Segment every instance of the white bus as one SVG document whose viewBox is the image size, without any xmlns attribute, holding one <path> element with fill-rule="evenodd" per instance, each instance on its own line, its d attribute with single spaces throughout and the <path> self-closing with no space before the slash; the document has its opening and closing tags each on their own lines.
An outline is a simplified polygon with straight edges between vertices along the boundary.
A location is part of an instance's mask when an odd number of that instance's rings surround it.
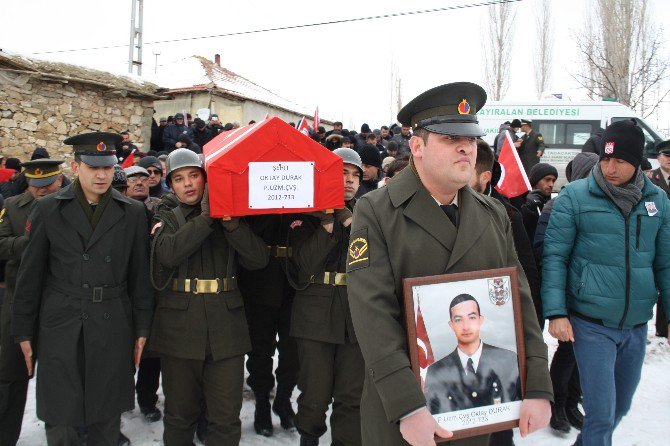
<svg viewBox="0 0 670 446">
<path fill-rule="evenodd" d="M 654 167 L 658 167 L 655 147 L 662 139 L 657 132 L 631 109 L 616 102 L 604 101 L 584 101 L 576 102 L 555 100 L 557 101 L 538 101 L 516 102 L 490 101 L 478 113 L 479 122 L 486 133 L 485 140 L 492 145 L 503 122 L 523 118 L 532 120 L 534 130 L 542 134 L 547 148 L 540 161 L 556 166 L 559 172 L 559 180 L 556 185 L 556 190 L 566 183 L 565 166 L 579 152 L 588 138 L 600 128 L 606 128 L 610 123 L 625 119 L 634 118 L 643 130 L 646 142 L 645 153 Z"/>
</svg>

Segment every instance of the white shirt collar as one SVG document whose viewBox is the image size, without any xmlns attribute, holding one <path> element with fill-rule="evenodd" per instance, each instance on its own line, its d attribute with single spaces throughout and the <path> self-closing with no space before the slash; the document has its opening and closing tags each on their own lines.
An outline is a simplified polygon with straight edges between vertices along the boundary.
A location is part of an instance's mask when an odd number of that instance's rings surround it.
<svg viewBox="0 0 670 446">
<path fill-rule="evenodd" d="M 451 203 L 445 203 L 446 205 L 450 205 L 452 204 L 458 207 L 458 191 L 454 196 L 454 197 Z M 438 199 L 431 195 L 431 196 L 436 202 L 439 206 L 440 206 L 444 205 Z"/>
<path fill-rule="evenodd" d="M 467 376 L 467 365 L 468 359 L 472 359 L 475 372 L 476 373 L 478 369 L 478 366 L 482 352 L 483 343 L 480 339 L 480 343 L 478 349 L 470 356 L 462 352 L 458 347 L 457 350 L 462 366 L 465 372 Z"/>
</svg>

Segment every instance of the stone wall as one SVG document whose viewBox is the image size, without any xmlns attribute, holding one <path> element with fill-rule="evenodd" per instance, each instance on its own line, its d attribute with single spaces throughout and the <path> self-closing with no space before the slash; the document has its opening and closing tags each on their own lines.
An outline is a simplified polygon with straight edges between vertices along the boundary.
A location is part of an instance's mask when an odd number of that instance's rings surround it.
<svg viewBox="0 0 670 446">
<path fill-rule="evenodd" d="M 153 108 L 153 99 L 125 96 L 112 90 L 83 83 L 55 81 L 37 77 L 19 79 L 17 75 L 16 82 L 0 82 L 0 153 L 4 156 L 16 157 L 24 161 L 29 159 L 34 149 L 39 146 L 45 147 L 53 158 L 72 158 L 71 147 L 63 145 L 62 141 L 70 136 L 89 131 L 103 131 L 120 132 L 125 130 L 130 132 L 132 141 L 143 151 L 148 150 L 150 137 Z"/>
</svg>

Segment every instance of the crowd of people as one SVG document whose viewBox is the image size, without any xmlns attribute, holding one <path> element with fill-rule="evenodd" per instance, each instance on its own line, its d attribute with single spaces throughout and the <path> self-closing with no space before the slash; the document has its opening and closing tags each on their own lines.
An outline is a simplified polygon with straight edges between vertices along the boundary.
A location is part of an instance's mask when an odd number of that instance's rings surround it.
<svg viewBox="0 0 670 446">
<path fill-rule="evenodd" d="M 611 445 L 612 432 L 630 407 L 645 353 L 647 322 L 657 301 L 656 335 L 668 337 L 663 301 L 670 305 L 670 257 L 660 255 L 670 250 L 670 140 L 658 145 L 659 169 L 643 174 L 643 133 L 632 120 L 610 124 L 565 169 L 569 182 L 556 197 L 555 184 L 561 171 L 541 160 L 546 146 L 529 119 L 503 123 L 492 147 L 484 141 L 476 115 L 487 99 L 482 87 L 463 82 L 433 88 L 408 103 L 398 114 L 399 124 L 349 131 L 340 122 L 310 130 L 310 136 L 342 159 L 344 207 L 331 212 L 261 215 L 223 219 L 210 216 L 210 191 L 201 148 L 220 133 L 240 127 L 238 122 L 222 125 L 215 114 L 206 122 L 182 113 L 154 122 L 149 151 L 139 151 L 128 133 L 87 133 L 66 138 L 74 153 L 69 179 L 60 161 L 38 147 L 28 161 L 2 159 L 0 189 L 4 202 L 0 219 L 0 253 L 4 299 L 0 343 L 0 446 L 13 445 L 19 440 L 30 378 L 37 374 L 37 416 L 44 421 L 48 445 L 128 445 L 131 441 L 120 430 L 120 415 L 138 405 L 147 424 L 163 421 L 165 445 L 191 445 L 196 435 L 204 444 L 229 445 L 240 443 L 244 369 L 255 400 L 254 429 L 259 436 L 273 437 L 272 411 L 302 446 L 315 446 L 326 431 L 328 408 L 333 445 L 433 445 L 435 436 L 452 436 L 431 416 L 422 387 L 410 367 L 403 301 L 403 278 L 517 267 L 526 363 L 519 429 L 523 437 L 549 424 L 558 434 L 580 429 L 575 445 Z M 519 197 L 505 197 L 495 189 L 502 172 L 496 156 L 508 132 L 533 189 Z M 453 445 L 514 445 L 511 430 L 452 441 Z M 481 345 L 462 355 L 463 369 L 477 376 Z M 542 335 L 545 321 L 559 344 L 550 365 Z M 483 401 L 483 392 L 475 402 L 465 395 L 462 409 L 508 401 Z M 157 405 L 160 385 L 164 395 L 164 414 Z M 296 385 L 299 391 L 296 411 L 291 398 Z"/>
</svg>

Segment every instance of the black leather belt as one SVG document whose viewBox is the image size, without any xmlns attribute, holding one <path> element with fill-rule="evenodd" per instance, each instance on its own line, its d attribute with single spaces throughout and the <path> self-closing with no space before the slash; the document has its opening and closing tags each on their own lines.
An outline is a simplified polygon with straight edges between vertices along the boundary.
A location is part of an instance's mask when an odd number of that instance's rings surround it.
<svg viewBox="0 0 670 446">
<path fill-rule="evenodd" d="M 108 300 L 115 299 L 127 294 L 127 288 L 126 283 L 114 286 L 96 286 L 92 287 L 87 284 L 79 286 L 66 282 L 51 275 L 47 281 L 47 287 L 51 287 L 57 291 L 69 296 L 91 301 L 96 303 Z"/>
</svg>

